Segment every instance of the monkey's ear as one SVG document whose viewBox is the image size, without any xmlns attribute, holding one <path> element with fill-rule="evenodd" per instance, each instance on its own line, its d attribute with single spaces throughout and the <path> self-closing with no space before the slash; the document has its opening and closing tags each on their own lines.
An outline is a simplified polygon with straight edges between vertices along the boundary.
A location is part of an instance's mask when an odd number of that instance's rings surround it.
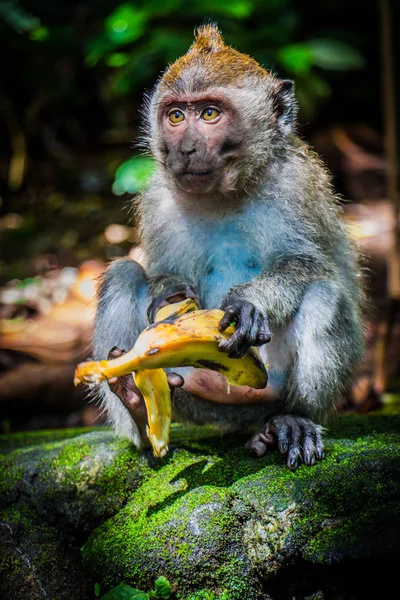
<svg viewBox="0 0 400 600">
<path fill-rule="evenodd" d="M 279 123 L 284 133 L 289 133 L 293 129 L 297 114 L 297 105 L 294 93 L 294 82 L 290 80 L 275 80 L 274 82 L 272 96 L 273 97 L 274 109 L 276 115 Z"/>
</svg>

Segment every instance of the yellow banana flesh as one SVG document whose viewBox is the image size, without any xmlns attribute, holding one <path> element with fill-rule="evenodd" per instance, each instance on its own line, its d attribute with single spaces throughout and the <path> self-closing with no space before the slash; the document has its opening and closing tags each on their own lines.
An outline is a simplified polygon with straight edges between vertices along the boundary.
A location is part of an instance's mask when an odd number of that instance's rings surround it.
<svg viewBox="0 0 400 600">
<path fill-rule="evenodd" d="M 164 456 L 168 449 L 169 431 L 171 419 L 171 399 L 168 381 L 163 369 L 189 366 L 214 370 L 224 375 L 229 385 L 240 386 L 247 386 L 257 389 L 263 389 L 267 382 L 267 372 L 256 349 L 252 347 L 241 359 L 233 359 L 218 350 L 218 345 L 222 340 L 226 340 L 236 331 L 232 325 L 223 332 L 218 332 L 218 325 L 224 313 L 218 309 L 206 310 L 198 310 L 197 304 L 192 300 L 188 300 L 163 307 L 157 312 L 155 323 L 144 330 L 138 338 L 133 349 L 120 357 L 110 360 L 94 361 L 81 363 L 76 369 L 74 383 L 99 384 L 102 380 L 134 373 L 135 382 L 144 397 L 149 421 L 148 435 L 156 456 Z"/>
<path fill-rule="evenodd" d="M 143 369 L 133 373 L 135 383 L 141 393 L 142 393 L 146 407 L 149 425 L 146 428 L 147 435 L 153 448 L 154 455 L 157 457 L 162 457 L 166 455 L 168 451 L 169 433 L 170 429 L 172 412 L 171 405 L 171 393 L 166 374 L 163 369 Z"/>
</svg>

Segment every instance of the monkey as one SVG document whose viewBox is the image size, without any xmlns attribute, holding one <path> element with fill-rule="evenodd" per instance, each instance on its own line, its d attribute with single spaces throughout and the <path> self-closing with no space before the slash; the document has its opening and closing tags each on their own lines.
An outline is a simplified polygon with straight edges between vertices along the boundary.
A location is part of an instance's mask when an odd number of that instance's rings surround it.
<svg viewBox="0 0 400 600">
<path fill-rule="evenodd" d="M 315 152 L 297 135 L 297 108 L 293 81 L 279 79 L 254 59 L 225 44 L 216 24 L 199 26 L 189 51 L 168 67 L 145 102 L 143 144 L 155 159 L 156 169 L 148 186 L 134 205 L 140 224 L 144 261 L 140 264 L 129 258 L 118 258 L 107 267 L 99 286 L 93 341 L 94 359 L 117 356 L 131 348 L 140 332 L 150 324 L 160 306 L 193 297 L 201 308 L 220 308 L 224 313 L 219 326 L 222 332 L 233 321 L 236 333 L 219 345 L 219 350 L 240 359 L 251 346 L 256 346 L 269 367 L 269 381 L 265 390 L 231 388 L 229 395 L 219 373 L 186 367 L 168 375 L 172 391 L 173 419 L 184 423 L 211 424 L 223 431 L 253 433 L 247 445 L 248 452 L 257 458 L 276 446 L 292 470 L 300 464 L 313 465 L 324 458 L 324 425 L 350 383 L 363 354 L 362 289 L 357 251 L 345 227 L 339 200 L 335 194 L 329 172 Z M 101 383 L 99 397 L 115 430 L 141 446 L 140 430 L 146 418 L 141 397 L 130 376 Z"/>
</svg>

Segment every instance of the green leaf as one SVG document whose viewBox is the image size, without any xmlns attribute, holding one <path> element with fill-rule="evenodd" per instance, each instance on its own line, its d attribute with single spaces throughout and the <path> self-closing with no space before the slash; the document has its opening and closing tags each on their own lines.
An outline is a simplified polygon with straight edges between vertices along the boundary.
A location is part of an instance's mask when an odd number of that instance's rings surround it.
<svg viewBox="0 0 400 600">
<path fill-rule="evenodd" d="M 147 11 L 139 9 L 130 4 L 122 4 L 106 19 L 105 26 L 107 37 L 116 44 L 123 44 L 132 42 L 138 40 L 144 34 L 148 17 Z"/>
<path fill-rule="evenodd" d="M 100 585 L 99 583 L 95 583 L 94 589 L 95 591 L 95 596 L 98 597 L 99 597 L 100 593 Z"/>
<path fill-rule="evenodd" d="M 338 40 L 322 39 L 315 39 L 309 41 L 307 45 L 311 53 L 313 64 L 325 69 L 343 71 L 360 69 L 365 66 L 365 60 L 361 53 L 346 43 Z"/>
<path fill-rule="evenodd" d="M 252 13 L 255 3 L 248 0 L 231 0 L 230 2 L 226 2 L 226 0 L 203 0 L 201 10 L 205 14 L 220 14 L 239 19 L 248 17 Z"/>
<path fill-rule="evenodd" d="M 155 582 L 155 593 L 157 598 L 167 599 L 170 598 L 171 592 L 171 586 L 168 580 L 164 576 L 160 576 Z"/>
<path fill-rule="evenodd" d="M 18 3 L 13 0 L 2 0 L 0 3 L 0 14 L 3 18 L 13 29 L 19 33 L 30 31 L 40 26 L 40 19 L 34 16 L 22 7 L 18 5 Z"/>
<path fill-rule="evenodd" d="M 129 62 L 129 56 L 127 53 L 117 52 L 118 53 L 113 53 L 108 56 L 105 62 L 109 66 L 118 68 L 119 67 L 123 66 Z"/>
<path fill-rule="evenodd" d="M 48 39 L 50 34 L 48 28 L 44 26 L 38 26 L 30 32 L 29 36 L 30 38 L 31 39 L 35 41 L 42 42 Z"/>
<path fill-rule="evenodd" d="M 139 156 L 128 160 L 118 167 L 115 176 L 115 180 L 111 190 L 117 195 L 121 195 L 125 193 L 136 193 L 144 189 L 155 168 L 155 164 L 152 158 Z"/>
<path fill-rule="evenodd" d="M 305 75 L 310 71 L 313 61 L 313 57 L 311 49 L 305 44 L 291 44 L 280 49 L 277 54 L 278 59 L 288 72 L 290 72 L 296 75 Z"/>
<path fill-rule="evenodd" d="M 149 600 L 149 595 L 146 593 L 136 589 L 132 588 L 128 585 L 121 583 L 120 584 L 105 594 L 100 600 Z"/>
<path fill-rule="evenodd" d="M 161 3 L 160 0 L 147 0 L 145 6 L 149 16 L 152 17 L 156 16 L 169 15 L 180 7 L 181 3 L 181 0 L 164 0 Z"/>
<path fill-rule="evenodd" d="M 306 78 L 296 78 L 296 94 L 303 118 L 307 119 L 311 119 L 315 113 L 321 100 L 327 97 L 331 94 L 331 89 L 328 83 L 316 74 L 310 73 Z"/>
<path fill-rule="evenodd" d="M 116 47 L 108 38 L 101 36 L 90 41 L 87 46 L 87 54 L 84 62 L 87 67 L 94 67 L 104 55 L 111 51 Z"/>
</svg>

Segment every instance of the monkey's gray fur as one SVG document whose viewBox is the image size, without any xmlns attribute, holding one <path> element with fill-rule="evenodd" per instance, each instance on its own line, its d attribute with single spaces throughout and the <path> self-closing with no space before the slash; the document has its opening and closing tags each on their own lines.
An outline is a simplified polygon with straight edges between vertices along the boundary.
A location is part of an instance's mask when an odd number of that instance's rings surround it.
<svg viewBox="0 0 400 600">
<path fill-rule="evenodd" d="M 255 71 L 230 82 L 210 69 L 214 53 L 220 51 L 219 41 L 191 64 L 189 59 L 175 82 L 161 79 L 145 108 L 147 116 L 146 141 L 157 163 L 157 169 L 147 190 L 136 204 L 142 230 L 142 244 L 146 259 L 146 273 L 131 259 L 116 260 L 106 271 L 100 287 L 94 339 L 95 359 L 105 359 L 113 345 L 129 351 L 140 332 L 148 325 L 146 311 L 153 297 L 167 295 L 173 289 L 190 283 L 196 291 L 203 307 L 212 308 L 247 301 L 269 318 L 273 340 L 262 348 L 269 367 L 270 382 L 279 392 L 279 400 L 263 404 L 243 406 L 229 406 L 201 400 L 177 388 L 173 394 L 174 419 L 198 423 L 212 423 L 224 430 L 260 429 L 272 415 L 290 414 L 323 423 L 350 382 L 363 353 L 363 335 L 361 317 L 362 294 L 356 252 L 341 218 L 341 210 L 332 188 L 329 174 L 319 159 L 295 133 L 296 105 L 291 84 Z M 222 94 L 229 99 L 240 118 L 229 139 L 233 149 L 229 165 L 228 187 L 208 194 L 188 194 L 175 184 L 169 165 L 160 122 L 160 108 L 166 95 L 190 95 L 205 90 L 210 96 Z M 130 414 L 105 383 L 101 390 L 102 401 L 116 430 L 140 444 L 138 432 Z"/>
</svg>

